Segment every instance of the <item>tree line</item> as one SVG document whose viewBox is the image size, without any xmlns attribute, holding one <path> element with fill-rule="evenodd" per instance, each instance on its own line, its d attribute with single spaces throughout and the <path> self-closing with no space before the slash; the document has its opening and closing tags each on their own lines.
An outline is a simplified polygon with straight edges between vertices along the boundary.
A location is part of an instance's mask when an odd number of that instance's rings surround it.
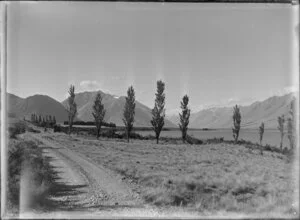
<svg viewBox="0 0 300 220">
<path fill-rule="evenodd" d="M 38 126 L 45 127 L 54 127 L 52 126 L 56 125 L 56 120 L 55 116 L 47 115 L 44 116 L 36 114 L 37 113 L 33 113 L 32 115 L 31 113 L 30 121 L 34 124 Z"/>
<path fill-rule="evenodd" d="M 158 145 L 161 132 L 164 126 L 165 114 L 165 84 L 162 80 L 158 80 L 153 109 L 151 110 L 152 116 L 151 122 L 152 128 L 155 134 L 156 142 Z M 128 87 L 122 121 L 123 121 L 128 143 L 133 128 L 135 112 L 135 92 L 133 86 Z M 181 132 L 181 137 L 184 143 L 186 142 L 190 115 L 191 111 L 189 107 L 189 99 L 188 95 L 184 95 L 180 103 L 181 112 L 178 114 L 180 120 L 178 125 Z M 97 137 L 99 139 L 101 128 L 105 124 L 104 119 L 106 111 L 102 102 L 102 97 L 100 93 L 98 93 L 94 101 L 93 110 L 92 114 L 94 119 L 97 131 Z M 75 88 L 72 84 L 69 89 L 68 106 L 68 115 L 69 135 L 71 132 L 73 121 L 77 112 L 77 106 L 75 102 Z M 242 117 L 239 105 L 235 105 L 233 109 L 233 124 L 232 131 L 234 140 L 237 144 L 240 132 Z M 295 142 L 295 122 L 293 107 L 294 109 L 293 102 L 290 107 L 289 116 L 287 123 L 287 133 L 290 144 L 290 148 L 294 148 Z M 278 117 L 278 130 L 279 128 L 281 138 L 280 147 L 282 150 L 282 143 L 284 135 L 284 126 L 285 120 L 283 114 L 282 116 Z M 258 130 L 260 145 L 262 145 L 264 130 L 264 121 L 258 128 Z"/>
<path fill-rule="evenodd" d="M 154 108 L 151 111 L 152 115 L 152 119 L 150 122 L 156 138 L 156 142 L 159 143 L 160 134 L 164 126 L 165 112 L 165 83 L 160 80 L 157 83 L 157 90 L 155 94 Z M 130 86 L 127 91 L 126 99 L 123 111 L 123 116 L 122 120 L 124 124 L 127 140 L 129 143 L 130 135 L 133 129 L 136 102 L 135 97 L 135 92 L 133 86 Z M 97 93 L 94 102 L 92 109 L 92 115 L 94 119 L 94 125 L 96 125 L 97 135 L 98 139 L 100 135 L 101 127 L 105 124 L 104 119 L 106 111 L 102 102 L 102 97 L 100 93 Z M 188 127 L 190 114 L 190 108 L 188 107 L 189 99 L 188 95 L 184 95 L 181 102 L 181 107 L 182 111 L 179 115 L 180 121 L 179 127 L 182 133 L 182 139 L 184 143 L 186 140 Z M 68 92 L 69 92 L 67 111 L 68 111 L 68 124 L 69 126 L 68 133 L 71 134 L 72 127 L 77 113 L 77 106 L 75 100 L 75 89 L 74 85 L 71 85 Z"/>
<path fill-rule="evenodd" d="M 287 120 L 287 124 L 286 127 L 287 131 L 287 135 L 289 142 L 290 148 L 292 151 L 295 147 L 296 141 L 296 128 L 294 111 L 295 105 L 294 101 L 292 101 L 290 105 L 290 108 Z M 233 127 L 232 129 L 233 133 L 233 137 L 236 143 L 238 140 L 241 124 L 241 119 L 242 119 L 241 115 L 240 108 L 236 105 L 233 110 Z M 280 150 L 283 150 L 283 140 L 285 133 L 285 124 L 286 120 L 284 115 L 282 115 L 277 118 L 278 125 L 277 129 L 279 130 L 280 136 Z M 265 127 L 264 121 L 263 123 L 262 121 L 258 129 L 259 139 L 260 144 L 261 148 L 261 154 L 263 154 L 262 145 L 263 138 Z"/>
<path fill-rule="evenodd" d="M 80 125 L 91 126 L 95 126 L 95 124 L 96 126 L 95 121 L 75 121 L 74 120 L 73 125 Z M 117 127 L 115 123 L 109 122 L 111 123 L 108 123 L 104 121 L 102 123 L 103 126 L 108 127 L 112 127 L 116 128 Z M 69 123 L 68 121 L 64 121 L 63 123 L 64 125 L 68 125 Z"/>
</svg>

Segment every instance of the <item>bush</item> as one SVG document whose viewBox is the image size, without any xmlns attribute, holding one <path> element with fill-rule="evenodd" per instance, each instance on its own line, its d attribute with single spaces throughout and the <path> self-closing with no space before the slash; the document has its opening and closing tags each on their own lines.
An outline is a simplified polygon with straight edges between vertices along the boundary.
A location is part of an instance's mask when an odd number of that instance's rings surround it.
<svg viewBox="0 0 300 220">
<path fill-rule="evenodd" d="M 26 127 L 25 123 L 21 122 L 18 122 L 13 125 L 14 126 L 9 127 L 8 132 L 9 130 L 9 137 L 12 138 L 16 138 L 16 135 L 20 134 L 25 133 L 26 129 Z"/>
<path fill-rule="evenodd" d="M 37 133 L 41 133 L 41 131 L 40 130 L 36 130 L 30 127 L 27 129 L 29 132 Z"/>
<path fill-rule="evenodd" d="M 186 141 L 190 144 L 203 144 L 203 141 L 196 138 L 192 137 L 188 135 L 186 137 Z"/>
<path fill-rule="evenodd" d="M 73 125 L 77 125 L 92 126 L 96 126 L 95 121 L 86 121 L 88 122 L 82 121 L 77 121 L 73 122 Z M 116 124 L 115 124 L 111 122 L 110 123 L 106 122 L 103 121 L 101 124 L 103 127 L 109 127 L 116 128 Z M 64 123 L 64 125 L 68 125 L 69 122 L 68 121 L 64 121 L 63 125 Z"/>
<path fill-rule="evenodd" d="M 54 125 L 53 129 L 54 127 L 54 132 L 62 132 L 61 126 L 59 125 Z"/>
<path fill-rule="evenodd" d="M 32 182 L 31 189 L 27 189 L 35 193 L 35 199 L 40 195 L 36 192 L 43 193 L 40 189 L 46 190 L 47 186 L 49 187 L 52 183 L 54 178 L 54 174 L 50 166 L 49 160 L 42 156 L 42 150 L 32 141 L 13 141 L 15 142 L 9 141 L 8 160 L 8 172 L 7 183 L 8 201 L 9 207 L 15 208 L 19 206 L 20 190 L 20 184 L 21 174 L 24 169 L 31 170 L 30 175 Z M 31 204 L 34 205 L 40 205 L 38 204 Z"/>
<path fill-rule="evenodd" d="M 205 144 L 217 144 L 225 142 L 224 141 L 224 137 L 216 138 L 215 136 L 214 138 L 205 140 Z"/>
<path fill-rule="evenodd" d="M 113 138 L 122 138 L 122 137 L 121 135 L 116 133 L 116 129 L 114 128 L 110 129 L 106 131 L 103 131 L 101 134 L 102 137 Z"/>
<path fill-rule="evenodd" d="M 139 134 L 134 132 L 130 132 L 130 134 L 129 138 L 134 139 L 144 140 L 144 137 L 143 136 Z M 123 139 L 127 139 L 127 135 L 126 132 L 123 132 L 121 135 Z"/>
</svg>

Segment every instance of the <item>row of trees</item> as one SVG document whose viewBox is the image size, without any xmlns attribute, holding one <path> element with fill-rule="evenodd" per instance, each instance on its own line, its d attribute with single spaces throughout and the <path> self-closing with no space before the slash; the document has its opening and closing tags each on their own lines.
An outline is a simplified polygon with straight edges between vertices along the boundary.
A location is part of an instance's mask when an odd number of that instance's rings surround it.
<svg viewBox="0 0 300 220">
<path fill-rule="evenodd" d="M 157 89 L 155 95 L 154 107 L 152 110 L 152 117 L 151 124 L 156 138 L 156 142 L 159 143 L 160 134 L 164 126 L 165 112 L 165 83 L 160 80 L 157 83 Z M 135 93 L 134 89 L 131 85 L 127 91 L 127 96 L 123 112 L 123 116 L 122 120 L 124 124 L 128 142 L 129 142 L 130 134 L 133 128 L 135 112 Z M 180 122 L 178 125 L 181 131 L 183 143 L 186 141 L 190 114 L 190 108 L 188 107 L 189 101 L 189 96 L 184 95 L 180 104 L 181 112 L 179 115 Z M 103 124 L 106 111 L 102 102 L 102 98 L 100 93 L 98 93 L 95 99 L 92 113 L 97 129 L 97 139 L 100 135 L 101 127 Z M 69 90 L 68 104 L 69 132 L 70 135 L 73 122 L 77 112 L 77 106 L 75 102 L 75 88 L 72 84 Z M 236 105 L 233 109 L 233 126 L 232 131 L 235 142 L 238 141 L 241 125 L 242 118 L 240 108 Z M 290 109 L 290 115 L 287 121 L 288 139 L 289 139 L 291 148 L 293 148 L 295 144 L 295 129 L 293 109 L 293 102 Z M 278 117 L 278 127 L 281 137 L 280 147 L 282 150 L 282 144 L 284 133 L 284 127 L 285 119 L 283 114 L 282 116 Z M 262 142 L 264 131 L 264 123 L 262 122 L 258 129 L 259 131 L 260 146 Z"/>
<path fill-rule="evenodd" d="M 295 134 L 295 129 L 296 129 L 295 125 L 294 106 L 294 102 L 292 102 L 290 106 L 289 115 L 287 119 L 287 136 L 290 144 L 290 148 L 293 149 L 295 146 L 296 139 Z M 283 147 L 284 130 L 286 120 L 284 115 L 282 115 L 277 118 L 278 123 L 278 129 L 280 132 L 280 149 L 284 148 Z"/>
<path fill-rule="evenodd" d="M 152 118 L 151 122 L 152 128 L 155 133 L 157 143 L 159 143 L 160 134 L 164 126 L 165 112 L 165 83 L 160 80 L 157 83 L 157 90 L 155 96 L 155 100 L 154 107 L 152 110 Z M 135 93 L 134 89 L 131 85 L 127 91 L 126 100 L 123 112 L 123 116 L 122 121 L 123 121 L 128 142 L 133 128 L 135 112 Z M 102 124 L 103 126 L 106 111 L 102 102 L 102 97 L 99 92 L 96 96 L 94 103 L 92 114 L 94 119 L 97 131 L 97 138 L 99 138 Z M 180 119 L 179 127 L 182 133 L 182 138 L 185 143 L 185 139 L 186 140 L 189 121 L 190 114 L 190 110 L 188 106 L 189 98 L 186 94 L 182 99 L 181 104 L 180 102 L 182 111 L 179 115 Z M 69 135 L 71 132 L 72 127 L 77 111 L 77 106 L 75 102 L 75 88 L 72 84 L 69 89 L 68 105 L 67 109 L 68 113 Z"/>
<path fill-rule="evenodd" d="M 77 120 L 73 122 L 73 125 L 78 125 L 91 126 L 95 126 L 95 121 L 80 121 Z M 116 124 L 112 123 L 113 122 L 108 123 L 104 121 L 102 123 L 103 126 L 108 127 L 112 127 L 116 128 L 117 127 Z M 64 121 L 63 123 L 64 125 L 68 125 L 69 123 L 68 121 Z"/>
<path fill-rule="evenodd" d="M 30 121 L 35 124 L 41 126 L 46 127 L 44 126 L 50 127 L 48 126 L 52 127 L 56 124 L 56 120 L 55 116 L 47 115 L 46 116 L 38 115 L 34 113 L 32 114 L 31 115 Z"/>
<path fill-rule="evenodd" d="M 290 149 L 294 149 L 296 140 L 295 137 L 296 129 L 295 125 L 294 106 L 294 102 L 292 102 L 290 106 L 289 115 L 287 121 L 287 132 L 288 138 L 290 145 Z M 232 129 L 235 142 L 239 141 L 238 140 L 240 130 L 241 126 L 241 118 L 240 108 L 236 105 L 233 110 L 233 127 Z M 283 145 L 283 140 L 285 132 L 284 133 L 285 121 L 285 117 L 286 116 L 282 115 L 277 118 L 278 123 L 278 127 L 277 127 L 280 133 L 280 148 L 282 151 Z M 259 137 L 260 145 L 262 145 L 263 136 L 264 132 L 264 122 L 262 122 L 258 129 L 259 131 Z M 262 155 L 262 151 L 261 149 L 261 153 Z"/>
</svg>

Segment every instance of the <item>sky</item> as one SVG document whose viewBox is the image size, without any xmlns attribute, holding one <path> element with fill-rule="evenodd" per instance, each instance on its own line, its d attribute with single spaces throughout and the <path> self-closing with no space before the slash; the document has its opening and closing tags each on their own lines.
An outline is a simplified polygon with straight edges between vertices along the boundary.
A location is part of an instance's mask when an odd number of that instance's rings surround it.
<svg viewBox="0 0 300 220">
<path fill-rule="evenodd" d="M 61 102 L 66 98 L 69 85 L 74 83 L 76 92 L 100 90 L 118 96 L 124 96 L 129 86 L 133 84 L 136 94 L 136 99 L 149 107 L 153 107 L 156 89 L 156 81 L 160 79 L 166 83 L 166 112 L 171 113 L 179 108 L 182 97 L 186 94 L 190 97 L 190 107 L 196 111 L 208 106 L 221 105 L 247 104 L 274 95 L 283 94 L 298 89 L 298 76 L 297 41 L 298 7 L 287 4 L 242 4 L 148 3 L 110 2 L 40 2 L 36 3 L 10 2 L 8 13 L 8 50 L 7 91 L 24 98 L 36 94 L 45 94 Z"/>
</svg>

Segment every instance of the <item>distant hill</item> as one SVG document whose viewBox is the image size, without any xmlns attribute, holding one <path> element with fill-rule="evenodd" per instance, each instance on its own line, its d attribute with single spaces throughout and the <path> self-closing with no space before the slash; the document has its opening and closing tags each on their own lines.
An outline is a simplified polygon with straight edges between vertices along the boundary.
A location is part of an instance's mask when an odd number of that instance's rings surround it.
<svg viewBox="0 0 300 220">
<path fill-rule="evenodd" d="M 62 122 L 68 119 L 67 114 L 67 113 L 63 105 L 54 99 L 48 96 L 44 95 L 36 95 L 28 97 L 24 99 L 12 94 L 8 93 L 7 94 L 7 110 L 9 115 L 14 115 L 15 117 L 22 118 L 25 116 L 28 119 L 30 119 L 30 114 L 34 113 L 42 115 L 48 115 L 55 116 L 57 122 Z"/>
<path fill-rule="evenodd" d="M 277 128 L 277 117 L 283 114 L 288 117 L 288 115 L 290 104 L 295 98 L 294 94 L 291 93 L 283 96 L 274 96 L 260 102 L 254 102 L 253 104 L 246 106 L 241 106 L 241 110 L 242 120 L 241 126 L 247 128 L 257 128 L 263 121 L 266 128 Z M 232 118 L 233 106 L 231 107 L 216 107 L 202 110 L 198 112 L 191 114 L 189 127 L 194 128 L 232 128 Z M 177 124 L 179 119 L 177 115 L 169 116 L 168 119 Z"/>
<path fill-rule="evenodd" d="M 125 103 L 125 97 L 123 96 L 119 97 L 104 93 L 101 91 L 94 91 L 92 92 L 85 92 L 77 93 L 75 97 L 75 101 L 77 104 L 78 118 L 84 121 L 93 121 L 92 112 L 92 107 L 97 93 L 100 92 L 103 98 L 103 103 L 106 110 L 106 114 L 104 120 L 108 122 L 112 122 L 119 126 L 124 126 L 122 119 L 123 115 L 123 111 Z M 135 119 L 134 126 L 145 127 L 151 126 L 150 120 L 152 120 L 151 109 L 136 100 Z M 174 124 L 167 119 L 165 122 L 165 127 L 174 127 Z M 67 106 L 67 99 L 62 102 L 63 106 Z"/>
</svg>

